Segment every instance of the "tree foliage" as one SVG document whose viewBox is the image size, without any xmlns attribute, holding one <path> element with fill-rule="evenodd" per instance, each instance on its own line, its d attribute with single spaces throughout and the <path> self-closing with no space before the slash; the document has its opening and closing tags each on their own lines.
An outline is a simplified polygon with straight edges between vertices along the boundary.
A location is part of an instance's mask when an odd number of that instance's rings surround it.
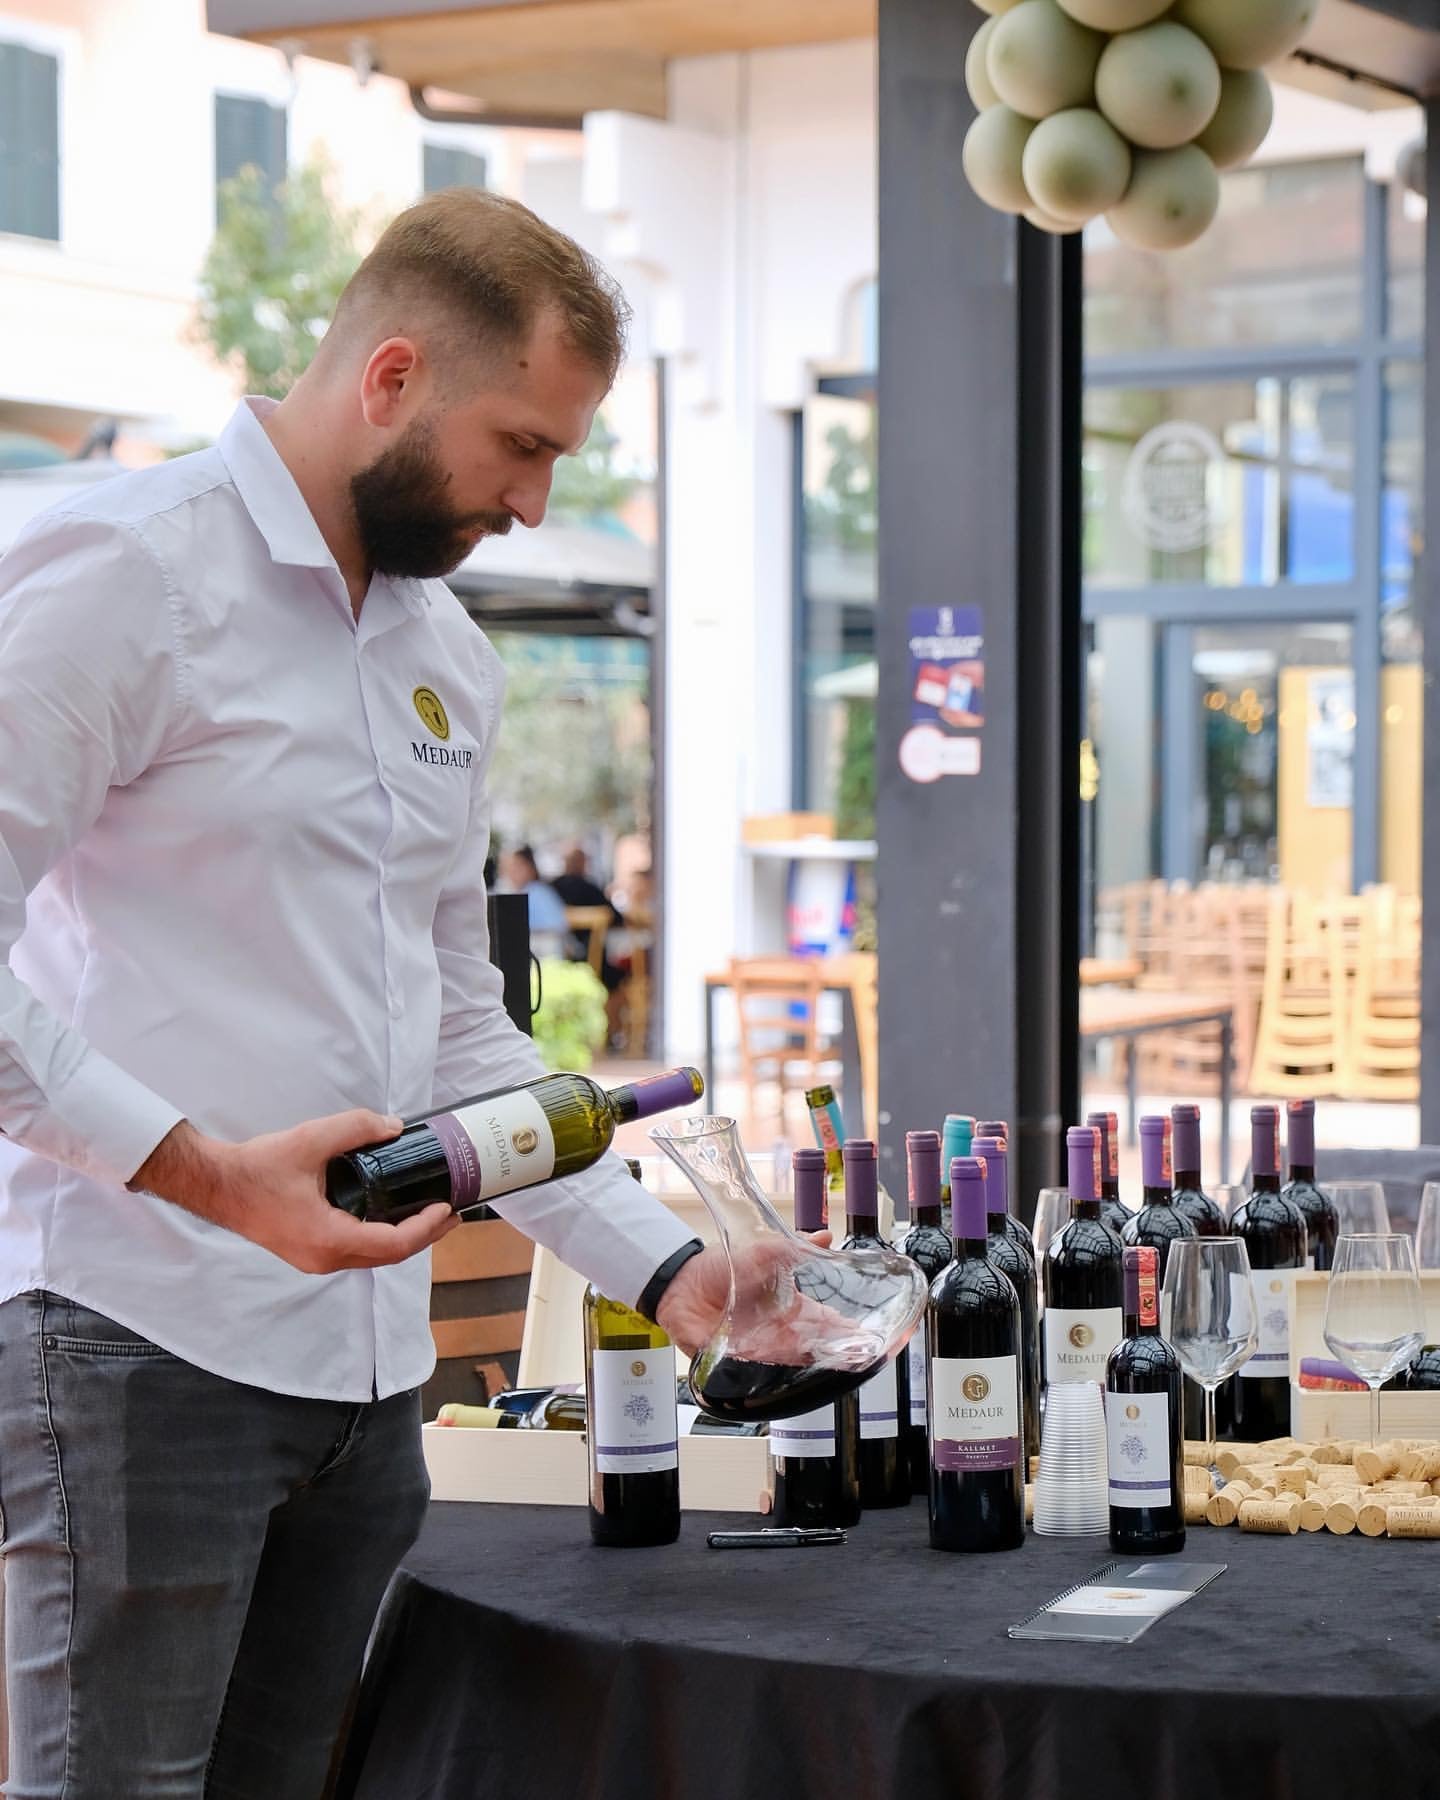
<svg viewBox="0 0 1440 1800">
<path fill-rule="evenodd" d="M 361 260 L 362 214 L 335 206 L 328 193 L 328 165 L 316 156 L 272 191 L 261 171 L 250 165 L 220 188 L 220 221 L 201 270 L 196 332 L 220 362 L 234 370 L 245 392 L 282 398 L 308 366 L 330 320 L 341 291 Z"/>
</svg>

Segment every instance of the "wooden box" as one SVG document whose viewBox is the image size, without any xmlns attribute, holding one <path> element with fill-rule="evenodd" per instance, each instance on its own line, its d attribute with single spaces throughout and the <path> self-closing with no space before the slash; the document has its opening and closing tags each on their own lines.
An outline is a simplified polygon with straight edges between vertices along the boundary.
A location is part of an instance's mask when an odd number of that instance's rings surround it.
<svg viewBox="0 0 1440 1800">
<path fill-rule="evenodd" d="M 434 1499 L 584 1506 L 588 1494 L 585 1443 L 580 1433 L 451 1428 L 426 1423 L 422 1432 Z M 586 1280 L 545 1248 L 535 1247 L 518 1370 L 518 1386 L 543 1386 L 582 1381 L 584 1366 L 581 1309 Z M 772 1477 L 766 1437 L 703 1436 L 680 1439 L 680 1497 L 685 1510 L 760 1512 L 769 1510 Z M 715 1239 L 714 1224 L 695 1190 L 666 1157 L 641 1158 L 644 1183 L 708 1243 Z M 789 1195 L 777 1195 L 773 1158 L 757 1155 L 750 1157 L 758 1179 L 787 1224 L 793 1215 Z M 689 1358 L 676 1351 L 677 1376 L 688 1372 Z"/>
<path fill-rule="evenodd" d="M 1322 1274 L 1299 1275 L 1294 1284 L 1294 1312 L 1291 1331 L 1292 1435 L 1309 1442 L 1332 1438 L 1369 1440 L 1370 1400 L 1369 1394 L 1306 1390 L 1299 1387 L 1299 1368 L 1302 1357 L 1334 1358 L 1322 1335 L 1329 1276 Z M 1440 1438 L 1440 1391 L 1411 1392 L 1399 1391 L 1380 1393 L 1381 1437 Z M 1440 1342 L 1440 1271 L 1423 1271 L 1420 1278 L 1426 1306 L 1426 1342 Z"/>
</svg>

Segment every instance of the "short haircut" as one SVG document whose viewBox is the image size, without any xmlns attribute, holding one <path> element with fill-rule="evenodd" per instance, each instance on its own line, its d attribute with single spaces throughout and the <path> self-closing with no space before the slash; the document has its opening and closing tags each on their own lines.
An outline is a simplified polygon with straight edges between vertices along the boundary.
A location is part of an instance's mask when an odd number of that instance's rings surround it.
<svg viewBox="0 0 1440 1800">
<path fill-rule="evenodd" d="M 377 328 L 385 335 L 406 335 L 429 323 L 440 330 L 447 352 L 481 357 L 524 345 L 544 311 L 556 313 L 569 346 L 612 385 L 623 358 L 630 310 L 617 284 L 587 251 L 518 202 L 484 190 L 457 188 L 434 193 L 398 215 L 386 229 L 343 291 L 334 316 L 338 336 L 352 328 Z"/>
</svg>

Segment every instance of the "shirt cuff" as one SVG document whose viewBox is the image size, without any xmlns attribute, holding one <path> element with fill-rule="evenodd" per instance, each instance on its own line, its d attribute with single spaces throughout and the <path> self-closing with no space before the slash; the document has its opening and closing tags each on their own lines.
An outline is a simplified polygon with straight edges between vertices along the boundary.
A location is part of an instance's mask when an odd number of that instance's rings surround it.
<svg viewBox="0 0 1440 1800">
<path fill-rule="evenodd" d="M 185 1117 L 183 1113 L 100 1053 L 92 1050 L 49 1100 L 49 1117 L 23 1136 L 26 1147 L 53 1157 L 88 1175 L 121 1186 L 129 1182 L 166 1135 Z"/>
<path fill-rule="evenodd" d="M 681 1246 L 659 1266 L 646 1285 L 635 1305 L 635 1310 L 653 1322 L 657 1322 L 657 1311 L 665 1293 L 681 1267 L 693 1257 L 703 1252 L 704 1246 L 700 1239 L 694 1238 Z"/>
</svg>

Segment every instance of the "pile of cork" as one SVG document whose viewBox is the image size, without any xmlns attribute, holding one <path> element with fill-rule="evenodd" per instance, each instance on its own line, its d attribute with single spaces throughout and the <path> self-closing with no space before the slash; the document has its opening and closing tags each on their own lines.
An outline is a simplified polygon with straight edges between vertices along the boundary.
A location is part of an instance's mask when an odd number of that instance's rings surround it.
<svg viewBox="0 0 1440 1800">
<path fill-rule="evenodd" d="M 1285 1437 L 1256 1444 L 1221 1445 L 1214 1461 L 1224 1483 L 1216 1490 L 1204 1444 L 1185 1444 L 1186 1525 L 1239 1526 L 1241 1530 L 1287 1534 L 1324 1529 L 1342 1536 L 1355 1531 L 1370 1537 L 1440 1538 L 1440 1442 L 1402 1439 L 1371 1446 L 1342 1441 L 1313 1444 Z"/>
</svg>

